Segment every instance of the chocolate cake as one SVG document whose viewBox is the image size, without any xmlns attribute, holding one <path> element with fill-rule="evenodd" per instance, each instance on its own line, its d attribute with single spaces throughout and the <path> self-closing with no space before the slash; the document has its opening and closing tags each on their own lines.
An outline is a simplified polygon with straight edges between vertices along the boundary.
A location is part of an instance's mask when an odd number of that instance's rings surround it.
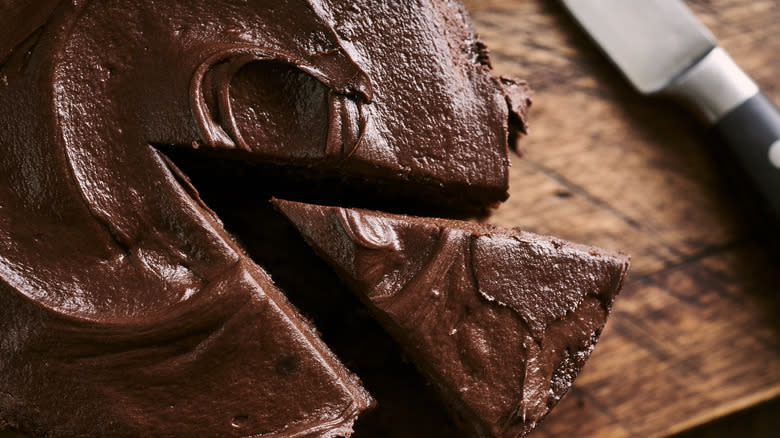
<svg viewBox="0 0 780 438">
<path fill-rule="evenodd" d="M 214 177 L 196 179 L 200 190 L 212 186 L 240 193 L 247 200 L 264 186 L 247 183 L 226 186 L 227 174 L 261 171 L 280 186 L 297 186 L 303 193 L 324 186 L 341 205 L 373 202 L 404 211 L 412 202 L 462 214 L 484 212 L 507 197 L 508 139 L 524 131 L 529 92 L 525 81 L 491 76 L 487 54 L 459 1 L 307 0 L 164 0 L 10 0 L 0 4 L 0 429 L 38 436 L 210 436 L 321 437 L 349 436 L 357 415 L 374 403 L 361 383 L 322 342 L 313 324 L 303 317 L 202 198 L 176 160 L 185 155 Z M 586 354 L 568 360 L 574 370 Z M 553 382 L 568 383 L 569 369 Z"/>
<path fill-rule="evenodd" d="M 568 390 L 597 341 L 628 268 L 628 257 L 547 237 L 468 222 L 410 217 L 357 209 L 349 209 L 275 200 L 275 205 L 297 227 L 307 242 L 331 265 L 405 349 L 421 370 L 431 379 L 462 424 L 473 436 L 522 437 L 529 433 Z"/>
</svg>

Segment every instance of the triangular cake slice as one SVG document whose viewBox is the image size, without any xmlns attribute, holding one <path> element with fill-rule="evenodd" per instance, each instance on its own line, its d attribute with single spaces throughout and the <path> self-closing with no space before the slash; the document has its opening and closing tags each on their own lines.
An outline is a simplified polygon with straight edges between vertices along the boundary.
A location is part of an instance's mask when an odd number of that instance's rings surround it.
<svg viewBox="0 0 780 438">
<path fill-rule="evenodd" d="M 331 264 L 404 348 L 414 362 L 438 388 L 460 424 L 476 436 L 522 437 L 532 430 L 568 390 L 597 341 L 630 264 L 627 256 L 528 233 L 469 222 L 401 216 L 364 210 L 322 206 L 277 200 L 274 205 L 288 217 L 318 254 Z"/>
</svg>

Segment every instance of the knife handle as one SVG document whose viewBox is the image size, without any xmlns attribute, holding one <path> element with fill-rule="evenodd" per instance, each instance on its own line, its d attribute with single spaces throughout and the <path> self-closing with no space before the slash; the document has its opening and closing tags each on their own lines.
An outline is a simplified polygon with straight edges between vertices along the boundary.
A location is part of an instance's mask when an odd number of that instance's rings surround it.
<svg viewBox="0 0 780 438">
<path fill-rule="evenodd" d="M 747 176 L 765 208 L 760 208 L 771 215 L 771 222 L 780 227 L 780 112 L 764 95 L 759 92 L 729 112 L 713 125 L 712 129 L 724 142 L 736 164 L 741 167 L 742 173 Z"/>
</svg>

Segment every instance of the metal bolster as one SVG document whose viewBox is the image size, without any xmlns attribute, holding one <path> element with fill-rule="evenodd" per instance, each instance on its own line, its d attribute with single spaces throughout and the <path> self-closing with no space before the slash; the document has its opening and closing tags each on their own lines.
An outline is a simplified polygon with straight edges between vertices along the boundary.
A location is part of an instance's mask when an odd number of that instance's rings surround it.
<svg viewBox="0 0 780 438">
<path fill-rule="evenodd" d="M 721 47 L 717 47 L 712 50 L 700 61 L 673 80 L 661 93 L 670 95 L 683 101 L 694 109 L 709 124 L 714 124 L 731 111 L 759 92 L 758 86 L 740 69 L 729 55 Z"/>
</svg>

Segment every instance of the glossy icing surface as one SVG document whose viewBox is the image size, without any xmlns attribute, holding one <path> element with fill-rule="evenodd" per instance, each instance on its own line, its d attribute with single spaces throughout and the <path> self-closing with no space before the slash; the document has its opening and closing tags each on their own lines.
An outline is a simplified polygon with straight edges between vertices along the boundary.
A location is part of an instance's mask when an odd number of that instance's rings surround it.
<svg viewBox="0 0 780 438">
<path fill-rule="evenodd" d="M 523 437 L 544 417 L 569 388 L 597 340 L 628 267 L 628 257 L 530 234 L 456 221 L 414 218 L 360 210 L 329 207 L 275 200 L 280 211 L 287 216 L 319 254 L 339 272 L 436 385 L 475 436 Z"/>
</svg>

